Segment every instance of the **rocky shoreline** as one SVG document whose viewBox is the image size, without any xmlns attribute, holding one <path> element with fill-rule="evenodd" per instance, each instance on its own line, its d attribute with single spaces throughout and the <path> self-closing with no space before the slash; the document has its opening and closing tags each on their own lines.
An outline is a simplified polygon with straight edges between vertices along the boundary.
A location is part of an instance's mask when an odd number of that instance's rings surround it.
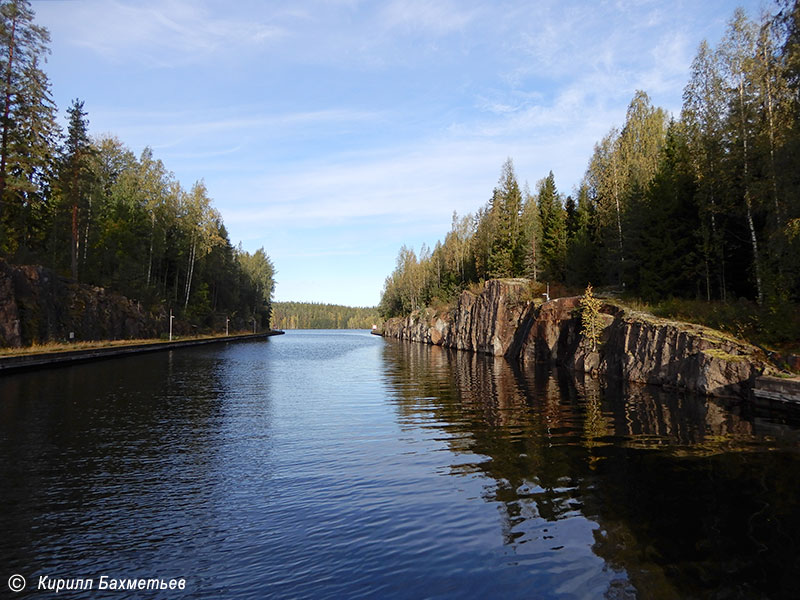
<svg viewBox="0 0 800 600">
<path fill-rule="evenodd" d="M 48 269 L 37 265 L 11 265 L 0 259 L 0 347 L 17 348 L 54 341 L 73 341 L 156 338 L 168 329 L 168 315 L 149 312 L 137 302 L 99 287 L 82 284 L 60 276 Z M 185 335 L 191 333 L 187 325 L 175 322 L 175 334 Z"/>
<path fill-rule="evenodd" d="M 384 337 L 400 339 L 501 356 L 527 364 L 537 362 L 562 365 L 576 371 L 646 384 L 655 384 L 712 396 L 748 396 L 757 376 L 774 372 L 762 351 L 756 347 L 706 327 L 663 319 L 631 310 L 610 302 L 603 302 L 601 310 L 603 329 L 597 351 L 591 351 L 581 334 L 579 297 L 560 298 L 544 302 L 530 298 L 530 282 L 525 279 L 488 280 L 480 293 L 463 291 L 452 309 L 440 313 L 424 309 L 404 318 L 389 319 L 382 328 Z"/>
</svg>

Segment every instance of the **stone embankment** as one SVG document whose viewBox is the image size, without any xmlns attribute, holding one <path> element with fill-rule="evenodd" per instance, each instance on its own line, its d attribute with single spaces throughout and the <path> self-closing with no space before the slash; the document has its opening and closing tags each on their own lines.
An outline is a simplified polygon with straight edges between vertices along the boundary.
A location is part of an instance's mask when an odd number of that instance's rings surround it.
<svg viewBox="0 0 800 600">
<path fill-rule="evenodd" d="M 173 350 L 202 345 L 247 341 L 262 340 L 269 337 L 285 333 L 273 330 L 268 332 L 178 340 L 138 343 L 81 349 L 67 349 L 53 352 L 27 353 L 16 355 L 0 356 L 0 374 L 58 366 L 65 366 L 104 359 L 109 359 L 151 352 Z"/>
<path fill-rule="evenodd" d="M 713 396 L 740 396 L 748 394 L 756 377 L 772 370 L 758 348 L 706 327 L 660 319 L 648 314 L 636 312 L 604 301 L 601 311 L 603 330 L 597 351 L 592 351 L 581 334 L 580 297 L 560 298 L 544 302 L 531 296 L 529 280 L 522 279 L 488 280 L 479 294 L 463 291 L 455 306 L 447 312 L 436 314 L 430 309 L 415 312 L 410 317 L 389 319 L 384 325 L 383 336 L 502 356 L 525 363 L 544 362 L 563 365 L 576 371 L 621 378 L 633 382 L 662 385 Z"/>
</svg>

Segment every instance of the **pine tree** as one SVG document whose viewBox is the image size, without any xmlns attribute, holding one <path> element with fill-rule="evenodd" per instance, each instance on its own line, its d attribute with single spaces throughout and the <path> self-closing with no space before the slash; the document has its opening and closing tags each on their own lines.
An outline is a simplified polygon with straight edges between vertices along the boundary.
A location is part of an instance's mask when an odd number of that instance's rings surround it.
<svg viewBox="0 0 800 600">
<path fill-rule="evenodd" d="M 594 296 L 591 284 L 588 284 L 584 294 L 580 301 L 582 326 L 581 333 L 587 346 L 589 346 L 592 352 L 596 352 L 602 330 L 602 319 L 600 311 L 602 307 L 602 303 Z"/>
<path fill-rule="evenodd" d="M 0 121 L 0 228 L 10 207 L 14 207 L 17 214 L 24 214 L 26 201 L 34 201 L 33 195 L 42 190 L 41 176 L 51 162 L 50 150 L 55 132 L 55 108 L 50 98 L 48 79 L 40 67 L 49 52 L 49 32 L 44 28 L 33 23 L 34 14 L 27 0 L 7 0 L 0 4 Z M 13 237 L 25 239 L 24 232 L 13 232 L 14 222 L 4 227 L 7 231 L 0 241 L 0 249 L 12 250 L 19 242 L 7 239 Z"/>
<path fill-rule="evenodd" d="M 72 278 L 78 280 L 78 264 L 80 245 L 79 227 L 81 209 L 88 199 L 89 191 L 93 178 L 91 167 L 91 161 L 94 151 L 88 136 L 88 126 L 87 113 L 83 110 L 84 104 L 81 100 L 75 99 L 67 111 L 69 118 L 67 136 L 62 150 L 60 182 L 61 191 L 64 198 L 71 210 L 71 228 L 70 261 Z"/>
</svg>

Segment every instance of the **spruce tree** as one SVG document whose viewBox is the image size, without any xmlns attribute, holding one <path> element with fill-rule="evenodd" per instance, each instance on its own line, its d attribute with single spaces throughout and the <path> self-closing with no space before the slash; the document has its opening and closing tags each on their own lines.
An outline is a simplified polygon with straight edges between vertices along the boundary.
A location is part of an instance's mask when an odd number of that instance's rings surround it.
<svg viewBox="0 0 800 600">
<path fill-rule="evenodd" d="M 91 161 L 93 150 L 88 134 L 88 126 L 87 113 L 83 110 L 84 104 L 81 100 L 75 99 L 67 111 L 69 118 L 67 136 L 62 150 L 60 182 L 61 191 L 64 200 L 70 208 L 71 224 L 70 262 L 72 278 L 78 280 L 78 263 L 80 244 L 79 230 L 80 218 L 80 211 L 88 196 L 92 178 Z"/>
<path fill-rule="evenodd" d="M 547 177 L 539 182 L 537 195 L 541 222 L 541 243 L 543 270 L 545 277 L 550 280 L 561 281 L 565 280 L 566 254 L 566 231 L 565 214 L 561 199 L 556 188 L 554 176 L 552 170 Z"/>
<path fill-rule="evenodd" d="M 48 80 L 41 68 L 49 51 L 49 32 L 44 28 L 33 23 L 34 14 L 27 0 L 6 0 L 0 4 L 0 108 L 0 230 L 0 250 L 13 251 L 25 236 L 18 229 L 26 201 L 35 201 L 34 195 L 41 193 L 43 174 L 50 163 L 50 150 L 55 132 L 55 108 L 50 97 Z M 6 219 L 11 207 L 16 215 Z"/>
<path fill-rule="evenodd" d="M 512 160 L 509 158 L 503 165 L 500 179 L 493 195 L 491 211 L 493 228 L 489 259 L 489 276 L 494 277 L 511 277 L 522 273 L 522 266 L 523 254 L 520 242 L 521 238 L 520 215 L 522 207 L 522 197 L 516 177 Z"/>
</svg>

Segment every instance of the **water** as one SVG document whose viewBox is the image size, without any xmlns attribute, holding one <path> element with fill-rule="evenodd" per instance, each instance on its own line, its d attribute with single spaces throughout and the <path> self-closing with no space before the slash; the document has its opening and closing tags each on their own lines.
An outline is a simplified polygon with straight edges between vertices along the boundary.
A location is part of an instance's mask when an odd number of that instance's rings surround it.
<svg viewBox="0 0 800 600">
<path fill-rule="evenodd" d="M 265 341 L 201 347 L 2 377 L 0 381 L 0 597 L 52 597 L 56 594 L 36 589 L 40 578 L 93 579 L 93 591 L 61 591 L 57 597 L 240 598 L 793 598 L 800 583 L 800 430 L 795 416 L 643 388 L 625 388 L 546 369 L 523 373 L 502 359 L 380 339 L 365 332 L 293 331 Z M 110 592 L 98 590 L 100 577 L 186 579 L 183 591 Z M 27 590 L 12 595 L 5 582 L 14 573 L 27 578 Z"/>
</svg>

